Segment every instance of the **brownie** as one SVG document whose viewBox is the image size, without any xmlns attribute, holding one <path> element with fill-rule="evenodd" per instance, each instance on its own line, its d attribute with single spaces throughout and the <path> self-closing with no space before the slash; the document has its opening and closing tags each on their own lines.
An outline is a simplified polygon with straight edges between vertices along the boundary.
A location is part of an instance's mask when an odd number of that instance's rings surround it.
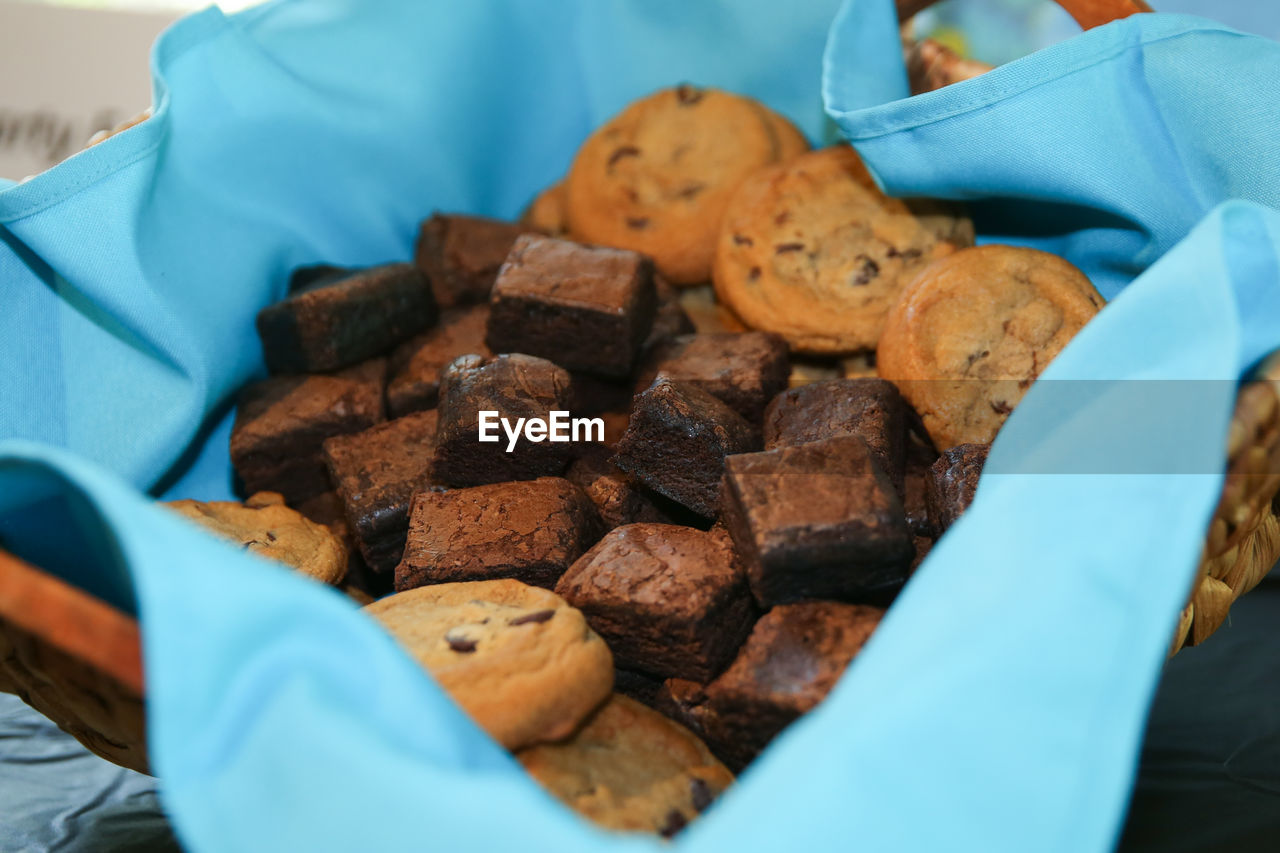
<svg viewBox="0 0 1280 853">
<path fill-rule="evenodd" d="M 664 277 L 654 272 L 654 282 L 657 305 L 651 330 L 642 347 L 642 351 L 647 353 L 668 340 L 677 336 L 696 333 L 696 327 L 681 303 L 678 290 L 665 281 Z"/>
<path fill-rule="evenodd" d="M 909 570 L 912 574 L 920 566 L 931 550 L 935 541 L 931 538 L 920 536 L 913 536 L 914 555 Z"/>
<path fill-rule="evenodd" d="M 261 310 L 257 317 L 257 327 L 268 371 L 275 374 L 329 371 L 351 365 L 380 354 L 432 324 L 436 318 L 436 308 L 426 281 L 411 264 L 392 264 L 363 270 L 307 288 Z"/>
<path fill-rule="evenodd" d="M 242 391 L 230 441 L 230 459 L 247 495 L 263 490 L 281 492 L 291 506 L 331 489 L 321 450 L 325 438 L 361 431 L 383 421 L 383 381 L 386 361 L 377 359 L 331 375 L 276 376 L 250 385 Z"/>
<path fill-rule="evenodd" d="M 707 686 L 691 680 L 672 678 L 663 681 L 652 699 L 654 709 L 684 726 L 700 737 L 716 757 L 736 774 L 741 772 L 760 750 L 747 744 L 736 742 L 729 736 L 708 702 Z"/>
<path fill-rule="evenodd" d="M 654 349 L 640 372 L 640 388 L 646 387 L 658 376 L 696 387 L 720 399 L 749 421 L 759 423 L 768 402 L 787 388 L 790 369 L 787 343 L 780 336 L 765 332 L 696 334 L 676 336 Z"/>
<path fill-rule="evenodd" d="M 602 446 L 612 451 L 625 433 L 630 421 L 630 406 L 628 405 L 626 410 L 603 412 L 598 416 L 605 422 L 605 438 Z"/>
<path fill-rule="evenodd" d="M 522 354 L 505 354 L 487 358 L 473 354 L 454 360 L 441 374 L 436 460 L 436 475 L 442 483 L 453 486 L 472 486 L 562 474 L 576 452 L 574 442 L 529 441 L 522 434 L 511 452 L 504 427 L 496 427 L 497 442 L 479 441 L 481 411 L 497 412 L 514 430 L 520 418 L 549 418 L 551 411 L 569 411 L 571 380 L 568 372 L 546 360 Z"/>
<path fill-rule="evenodd" d="M 901 494 L 909 528 L 915 536 L 936 538 L 940 533 L 930 514 L 927 499 L 928 484 L 931 477 L 931 467 L 938 457 L 936 451 L 910 433 L 907 440 L 906 460 L 904 468 L 904 482 Z"/>
<path fill-rule="evenodd" d="M 364 561 L 346 518 L 342 500 L 334 490 L 314 496 L 296 506 L 297 511 L 313 521 L 327 526 L 333 534 L 339 538 L 348 554 L 348 567 L 342 586 L 350 595 L 353 588 L 375 600 L 392 591 L 391 578 L 389 574 L 376 575 L 370 571 Z"/>
<path fill-rule="evenodd" d="M 662 680 L 646 674 L 616 667 L 614 675 L 614 691 L 627 696 L 651 708 L 656 708 L 657 697 L 663 686 Z"/>
<path fill-rule="evenodd" d="M 372 571 L 379 573 L 393 572 L 402 555 L 407 528 L 410 502 L 415 491 L 437 487 L 432 474 L 438 413 L 433 410 L 406 416 L 355 434 L 334 437 L 324 441 L 323 450 L 330 477 L 343 503 L 344 512 L 365 562 Z"/>
<path fill-rule="evenodd" d="M 878 608 L 825 601 L 810 601 L 774 607 L 758 621 L 730 667 L 705 688 L 704 708 L 694 712 L 702 721 L 712 742 L 732 748 L 731 762 L 739 768 L 768 745 L 786 726 L 818 705 L 827 695 L 872 634 L 884 613 Z"/>
<path fill-rule="evenodd" d="M 262 356 L 270 373 L 316 373 L 345 367 L 381 354 L 435 322 L 435 303 L 421 273 L 407 264 L 389 264 L 323 279 L 261 310 L 257 316 L 257 333 L 262 343 Z"/>
<path fill-rule="evenodd" d="M 510 482 L 446 491 L 421 491 L 414 496 L 404 556 L 395 570 L 395 587 L 398 592 L 433 583 L 511 578 L 550 590 L 569 566 L 595 543 L 600 531 L 593 505 L 577 487 L 563 478 L 549 477 L 530 481 Z"/>
<path fill-rule="evenodd" d="M 926 486 L 926 499 L 931 517 L 936 525 L 939 535 L 954 523 L 972 502 L 977 488 L 981 472 L 988 456 L 989 444 L 963 444 L 944 451 L 931 467 Z"/>
<path fill-rule="evenodd" d="M 436 213 L 422 223 L 415 251 L 415 265 L 428 279 L 436 301 L 442 309 L 487 301 L 494 281 L 514 242 L 521 234 L 534 232 L 527 226 L 473 216 Z"/>
<path fill-rule="evenodd" d="M 492 355 L 484 341 L 488 315 L 487 304 L 444 311 L 437 325 L 396 347 L 388 357 L 387 407 L 390 417 L 398 417 L 412 412 L 436 408 L 441 371 L 456 358 L 466 354 Z"/>
<path fill-rule="evenodd" d="M 569 468 L 564 476 L 582 489 L 595 505 L 602 521 L 607 529 L 638 523 L 671 523 L 674 519 L 658 505 L 653 495 L 645 490 L 629 475 L 617 468 L 609 461 L 613 451 L 602 445 L 595 445 L 586 450 Z"/>
<path fill-rule="evenodd" d="M 708 532 L 667 524 L 634 524 L 616 528 L 574 563 L 556 585 L 556 593 L 583 612 L 590 626 L 606 640 L 619 666 L 661 677 L 679 677 L 706 683 L 724 668 L 749 632 L 756 615 L 742 567 L 728 536 L 721 529 Z"/>
<path fill-rule="evenodd" d="M 613 378 L 629 377 L 641 347 L 650 332 L 656 308 L 652 262 L 647 257 L 625 250 L 588 246 L 548 237 L 527 235 L 518 238 L 493 287 L 487 341 L 494 352 L 520 352 L 551 359 L 567 369 Z"/>
<path fill-rule="evenodd" d="M 847 435 L 855 435 L 863 439 L 901 496 L 904 482 L 906 439 L 906 406 L 896 387 L 890 381 L 874 378 L 822 380 L 788 390 L 773 399 L 764 415 L 764 441 L 766 450 Z"/>
<path fill-rule="evenodd" d="M 288 292 L 292 294 L 334 282 L 354 272 L 354 269 L 326 264 L 318 264 L 297 268 L 291 273 L 288 286 Z"/>
<path fill-rule="evenodd" d="M 592 375 L 578 371 L 571 372 L 572 390 L 571 398 L 572 410 L 575 416 L 594 416 L 610 411 L 624 411 L 630 407 L 634 391 L 633 383 L 628 380 L 621 381 Z"/>
<path fill-rule="evenodd" d="M 722 519 L 744 559 L 752 591 L 763 607 L 806 599 L 857 600 L 904 581 L 915 550 L 901 502 L 889 480 L 861 438 L 846 436 L 758 453 L 733 456 L 726 459 Z"/>
<path fill-rule="evenodd" d="M 719 502 L 720 481 L 726 456 L 753 451 L 760 447 L 760 433 L 739 414 L 718 399 L 695 387 L 661 378 L 635 398 L 628 427 L 618 444 L 613 464 L 634 476 L 650 488 L 704 517 L 715 517 Z"/>
</svg>

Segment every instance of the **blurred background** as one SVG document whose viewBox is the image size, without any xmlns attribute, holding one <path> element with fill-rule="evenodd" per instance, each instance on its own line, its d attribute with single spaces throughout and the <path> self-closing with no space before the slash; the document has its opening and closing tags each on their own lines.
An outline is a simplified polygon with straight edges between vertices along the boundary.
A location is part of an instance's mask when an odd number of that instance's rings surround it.
<svg viewBox="0 0 1280 853">
<path fill-rule="evenodd" d="M 81 149 L 94 133 L 117 126 L 150 106 L 149 46 L 158 34 L 179 16 L 209 6 L 208 0 L 0 0 L 0 177 L 14 180 L 43 171 Z M 1079 32 L 1077 25 L 1051 0 L 946 0 L 917 17 L 916 34 L 935 37 L 962 54 L 994 64 L 1002 64 Z M 1273 0 L 1151 0 L 1159 11 L 1199 14 L 1280 41 L 1280 3 Z M 215 5 L 230 13 L 262 0 L 222 0 Z"/>
</svg>

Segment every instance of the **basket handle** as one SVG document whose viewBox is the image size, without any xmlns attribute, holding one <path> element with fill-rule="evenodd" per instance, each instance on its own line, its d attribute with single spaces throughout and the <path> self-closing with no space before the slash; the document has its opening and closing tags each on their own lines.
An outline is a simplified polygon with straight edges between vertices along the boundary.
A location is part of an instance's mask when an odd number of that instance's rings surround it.
<svg viewBox="0 0 1280 853">
<path fill-rule="evenodd" d="M 1142 0 L 1055 0 L 1066 11 L 1086 30 L 1135 14 L 1154 11 Z M 896 0 L 899 20 L 905 22 L 921 11 L 934 4 L 938 0 Z"/>
</svg>

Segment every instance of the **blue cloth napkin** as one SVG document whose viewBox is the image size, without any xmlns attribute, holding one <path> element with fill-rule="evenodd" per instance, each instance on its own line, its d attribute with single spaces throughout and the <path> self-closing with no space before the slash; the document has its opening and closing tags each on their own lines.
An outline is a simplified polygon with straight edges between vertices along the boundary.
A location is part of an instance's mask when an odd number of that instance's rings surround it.
<svg viewBox="0 0 1280 853">
<path fill-rule="evenodd" d="M 289 268 L 316 260 L 356 265 L 408 257 L 416 223 L 434 207 L 511 215 L 561 173 L 586 132 L 634 96 L 684 78 L 753 94 L 790 115 L 816 140 L 825 132 L 819 97 L 889 191 L 973 199 L 983 235 L 1065 253 L 1115 299 L 1051 367 L 1001 433 L 975 506 L 935 549 L 827 703 L 789 730 L 675 846 L 692 850 L 795 849 L 1086 851 L 1112 847 L 1127 800 L 1145 715 L 1221 483 L 1220 463 L 1236 378 L 1280 342 L 1280 154 L 1269 143 L 1280 129 L 1280 95 L 1257 82 L 1278 79 L 1280 46 L 1196 19 L 1148 15 L 1103 27 L 958 87 L 907 101 L 890 0 L 770 2 L 392 2 L 388 0 L 282 0 L 227 19 L 214 9 L 181 21 L 155 47 L 156 117 L 0 195 L 0 438 L 0 542 L 142 618 L 153 756 L 166 806 L 191 850 L 660 849 L 656 840 L 607 836 L 583 823 L 532 784 L 377 627 L 342 596 L 220 543 L 153 505 L 146 492 L 213 495 L 227 488 L 226 399 L 262 367 L 251 321 L 258 307 L 282 295 Z M 1125 392 L 1155 380 L 1186 384 L 1196 395 L 1154 394 L 1135 406 Z M 1140 445 L 1148 466 L 1128 473 L 1109 466 Z"/>
</svg>

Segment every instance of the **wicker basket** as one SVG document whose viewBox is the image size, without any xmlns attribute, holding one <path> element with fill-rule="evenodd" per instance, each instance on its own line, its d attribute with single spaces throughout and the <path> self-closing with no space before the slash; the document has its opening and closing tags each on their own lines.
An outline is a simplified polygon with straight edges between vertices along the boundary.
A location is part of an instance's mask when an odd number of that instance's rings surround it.
<svg viewBox="0 0 1280 853">
<path fill-rule="evenodd" d="M 139 628 L 132 617 L 0 550 L 0 691 L 15 693 L 103 758 L 132 769 L 148 773 L 145 733 L 144 690 Z M 1201 642 L 1223 624 L 1234 600 L 1255 586 L 1280 557 L 1280 522 L 1274 504 L 1280 484 L 1280 358 L 1275 358 L 1240 389 L 1229 434 L 1227 480 L 1208 532 L 1196 582 L 1172 643 L 1171 654 L 1184 645 Z M 1148 9 L 1136 0 L 1059 0 L 1085 27 Z M 929 5 L 931 0 L 897 0 L 904 20 Z M 960 80 L 945 67 L 932 78 L 934 83 Z M 982 66 L 963 66 L 971 77 Z"/>
</svg>

